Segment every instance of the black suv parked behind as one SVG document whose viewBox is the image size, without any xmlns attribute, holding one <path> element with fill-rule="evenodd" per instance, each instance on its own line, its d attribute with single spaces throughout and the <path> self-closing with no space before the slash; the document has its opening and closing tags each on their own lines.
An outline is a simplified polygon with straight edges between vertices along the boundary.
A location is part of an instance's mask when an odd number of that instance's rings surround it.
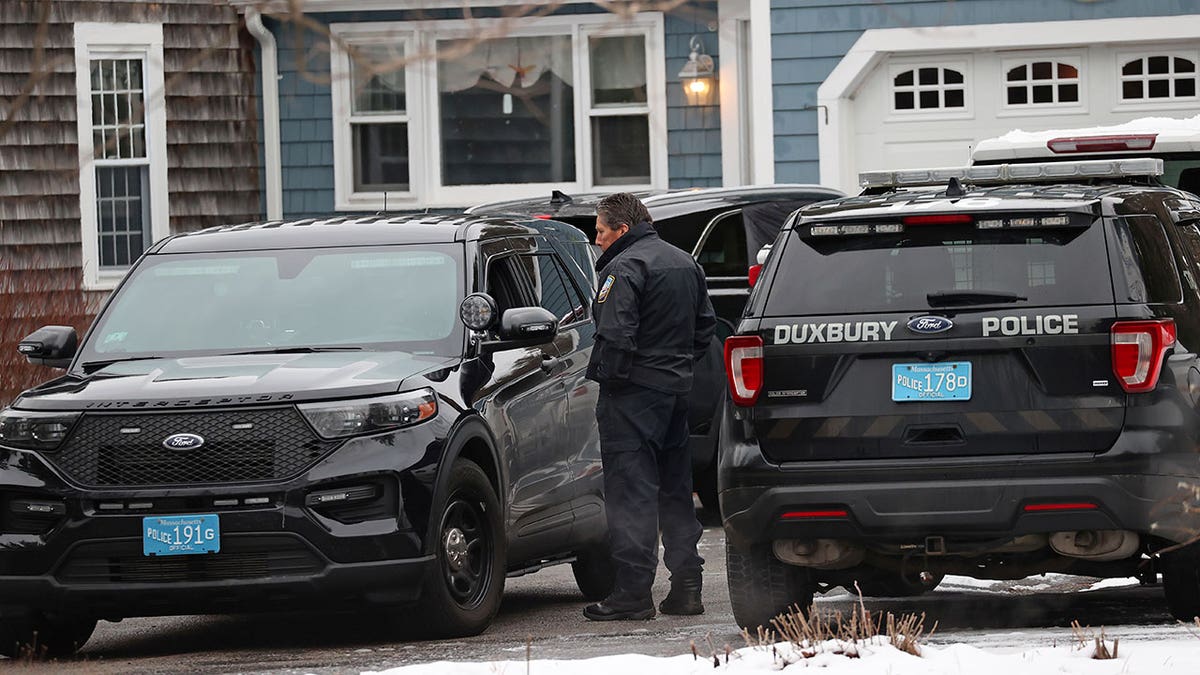
<svg viewBox="0 0 1200 675">
<path fill-rule="evenodd" d="M 763 245 L 773 242 L 787 216 L 804 205 L 845 196 L 839 191 L 817 185 L 780 185 L 724 188 L 680 189 L 635 193 L 646 206 L 662 239 L 692 254 L 705 272 L 711 301 L 718 319 L 717 333 L 707 357 L 698 364 L 689 404 L 690 446 L 692 454 L 695 489 L 705 507 L 716 512 L 716 424 L 725 387 L 725 378 L 721 361 L 721 342 L 733 332 L 750 292 L 749 269 L 756 264 L 756 254 Z M 549 199 L 531 199 L 496 202 L 473 207 L 467 211 L 475 215 L 496 214 L 555 219 L 578 227 L 591 241 L 595 240 L 596 205 L 607 193 L 569 195 L 555 191 Z"/>
<path fill-rule="evenodd" d="M 1169 609 L 1182 620 L 1200 613 L 1199 509 L 1200 285 L 1200 203 L 1194 195 L 1158 184 L 1161 159 L 986 166 L 863 174 L 864 195 L 803 209 L 781 231 L 735 336 L 725 343 L 731 393 L 722 424 L 719 479 L 733 609 L 739 625 L 757 626 L 795 602 L 806 607 L 815 593 L 840 585 L 872 595 L 905 595 L 931 588 L 945 573 L 1008 580 L 1045 572 L 1152 579 L 1161 571 Z"/>
<path fill-rule="evenodd" d="M 311 607 L 418 604 L 421 624 L 440 636 L 484 631 L 498 608 L 505 577 L 572 560 L 583 595 L 601 599 L 611 588 L 594 409 L 598 388 L 583 377 L 595 334 L 590 317 L 593 249 L 579 231 L 560 222 L 498 218 L 377 216 L 241 225 L 211 229 L 158 242 L 131 270 L 77 348 L 73 328 L 44 327 L 19 344 L 31 361 L 67 368 L 65 375 L 26 392 L 0 414 L 0 655 L 34 639 L 52 654 L 68 654 L 86 641 L 99 618 Z"/>
</svg>

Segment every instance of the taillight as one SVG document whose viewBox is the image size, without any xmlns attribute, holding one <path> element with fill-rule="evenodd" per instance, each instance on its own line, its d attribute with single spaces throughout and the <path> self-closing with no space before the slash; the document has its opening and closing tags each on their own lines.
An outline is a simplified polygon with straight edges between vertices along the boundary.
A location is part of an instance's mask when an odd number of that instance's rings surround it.
<svg viewBox="0 0 1200 675">
<path fill-rule="evenodd" d="M 762 389 L 763 381 L 763 342 L 760 336 L 731 336 L 724 342 L 724 352 L 725 366 L 732 399 L 737 406 L 754 406 Z"/>
<path fill-rule="evenodd" d="M 1164 354 L 1176 341 L 1176 327 L 1173 319 L 1141 321 L 1121 321 L 1113 324 L 1111 331 L 1112 362 L 1114 372 L 1124 390 L 1130 393 L 1146 392 L 1155 389 L 1160 373 Z"/>
<path fill-rule="evenodd" d="M 759 264 L 756 264 L 749 267 L 748 274 L 748 283 L 750 287 L 754 287 L 762 271 L 763 265 Z"/>
<path fill-rule="evenodd" d="M 1047 146 L 1053 153 L 1099 152 L 1149 150 L 1155 146 L 1157 133 L 1143 134 L 1067 137 L 1055 138 L 1047 141 Z"/>
</svg>

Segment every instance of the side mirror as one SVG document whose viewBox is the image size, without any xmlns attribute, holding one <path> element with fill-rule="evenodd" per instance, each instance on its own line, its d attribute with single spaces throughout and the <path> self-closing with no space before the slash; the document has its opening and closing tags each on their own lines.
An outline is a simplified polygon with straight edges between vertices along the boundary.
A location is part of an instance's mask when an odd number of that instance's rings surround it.
<svg viewBox="0 0 1200 675">
<path fill-rule="evenodd" d="M 773 244 L 766 244 L 760 248 L 756 254 L 756 263 L 760 266 L 765 264 L 772 248 Z"/>
<path fill-rule="evenodd" d="M 530 341 L 530 344 L 543 344 L 552 340 L 558 332 L 558 318 L 547 309 L 540 307 L 524 307 L 509 309 L 503 312 L 500 322 L 499 333 L 500 340 Z"/>
<path fill-rule="evenodd" d="M 507 349 L 540 345 L 551 342 L 558 333 L 558 320 L 550 311 L 540 307 L 522 307 L 505 310 L 501 316 L 497 332 L 499 340 L 480 343 L 480 347 L 483 353 L 490 353 Z"/>
<path fill-rule="evenodd" d="M 59 368 L 64 368 L 68 367 L 77 350 L 78 344 L 78 339 L 76 331 L 73 327 L 65 326 L 44 326 L 18 342 L 18 352 L 26 357 L 29 362 L 35 365 L 42 365 Z"/>
</svg>

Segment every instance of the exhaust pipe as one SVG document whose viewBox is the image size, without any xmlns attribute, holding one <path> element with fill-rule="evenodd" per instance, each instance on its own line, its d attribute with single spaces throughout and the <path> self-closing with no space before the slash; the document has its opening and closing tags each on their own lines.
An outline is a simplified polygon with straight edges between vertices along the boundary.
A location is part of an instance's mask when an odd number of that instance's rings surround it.
<svg viewBox="0 0 1200 675">
<path fill-rule="evenodd" d="M 1053 533 L 1049 539 L 1050 546 L 1056 552 L 1064 556 L 1095 561 L 1110 561 L 1130 558 L 1138 549 L 1140 542 L 1139 536 L 1134 532 L 1123 530 L 1084 530 Z"/>
<path fill-rule="evenodd" d="M 830 570 L 845 569 L 861 564 L 866 555 L 866 547 L 861 543 L 843 540 L 827 539 L 806 540 L 794 539 L 784 539 L 773 542 L 773 550 L 776 557 L 784 563 L 818 569 Z"/>
</svg>

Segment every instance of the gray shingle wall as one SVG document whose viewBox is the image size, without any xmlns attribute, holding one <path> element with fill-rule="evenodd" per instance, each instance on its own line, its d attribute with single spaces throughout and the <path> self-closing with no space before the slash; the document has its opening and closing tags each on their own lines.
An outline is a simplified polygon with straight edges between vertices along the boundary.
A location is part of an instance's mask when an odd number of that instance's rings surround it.
<svg viewBox="0 0 1200 675">
<path fill-rule="evenodd" d="M 689 42 L 692 36 L 699 36 L 707 54 L 718 60 L 718 35 L 715 30 L 717 17 L 716 2 L 688 3 L 667 15 L 664 20 L 667 92 L 668 159 L 670 187 L 709 187 L 722 185 L 719 96 L 719 82 L 703 101 L 688 103 L 677 73 L 687 62 L 690 52 Z"/>
<path fill-rule="evenodd" d="M 1108 0 L 1100 3 L 1077 0 L 898 0 L 884 3 L 877 0 L 772 0 L 771 13 L 776 181 L 781 182 L 817 182 L 819 178 L 817 138 L 820 110 L 805 110 L 816 103 L 818 88 L 865 29 L 1116 18 L 1146 16 L 1172 16 L 1200 12 L 1196 0 Z"/>
</svg>

